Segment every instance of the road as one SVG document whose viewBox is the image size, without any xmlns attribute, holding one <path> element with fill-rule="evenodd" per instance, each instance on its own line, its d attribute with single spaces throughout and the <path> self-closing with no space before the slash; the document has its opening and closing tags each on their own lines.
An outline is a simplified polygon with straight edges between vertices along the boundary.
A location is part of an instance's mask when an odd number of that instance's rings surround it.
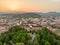
<svg viewBox="0 0 60 45">
<path fill-rule="evenodd" d="M 32 38 L 32 44 L 34 40 L 36 35 L 37 34 L 33 33 Z"/>
</svg>

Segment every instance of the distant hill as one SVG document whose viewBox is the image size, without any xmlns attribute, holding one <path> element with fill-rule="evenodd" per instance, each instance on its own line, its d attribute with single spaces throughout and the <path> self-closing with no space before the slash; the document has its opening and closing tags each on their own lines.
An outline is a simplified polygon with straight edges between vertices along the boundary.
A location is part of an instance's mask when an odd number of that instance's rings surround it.
<svg viewBox="0 0 60 45">
<path fill-rule="evenodd" d="M 42 12 L 0 12 L 0 16 L 12 16 L 14 18 L 18 17 L 21 18 L 31 18 L 29 17 L 36 18 L 40 18 L 42 14 L 43 15 L 47 15 L 56 16 L 60 15 L 60 12 L 44 12 L 46 13 Z"/>
<path fill-rule="evenodd" d="M 0 16 L 12 16 L 14 18 L 18 17 L 21 18 L 32 18 L 30 17 L 35 18 L 40 18 L 41 17 L 40 14 L 33 13 L 27 12 L 19 12 L 21 13 L 17 12 L 19 13 L 0 13 Z"/>
<path fill-rule="evenodd" d="M 30 17 L 34 18 L 38 18 L 42 17 L 38 14 L 32 13 L 26 13 L 22 14 L 16 14 L 12 17 L 16 17 L 25 18 L 32 18 Z"/>
<path fill-rule="evenodd" d="M 60 13 L 58 12 L 48 12 L 49 14 L 56 15 L 60 15 Z"/>
</svg>

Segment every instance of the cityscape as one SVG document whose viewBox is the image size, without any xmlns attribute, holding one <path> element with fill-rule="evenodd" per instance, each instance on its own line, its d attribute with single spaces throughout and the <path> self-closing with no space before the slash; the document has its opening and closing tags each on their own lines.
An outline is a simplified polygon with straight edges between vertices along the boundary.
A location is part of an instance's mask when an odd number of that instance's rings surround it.
<svg viewBox="0 0 60 45">
<path fill-rule="evenodd" d="M 40 41 L 37 40 L 37 43 L 34 40 L 36 40 L 35 38 L 39 39 L 39 35 L 41 35 L 41 34 L 39 34 L 39 32 L 36 32 L 40 30 L 41 31 L 41 30 L 44 31 L 45 26 L 47 29 L 45 29 L 45 33 L 43 35 L 46 33 L 47 33 L 47 30 L 48 30 L 52 33 L 51 35 L 55 34 L 55 35 L 60 36 L 60 13 L 57 13 L 57 12 L 48 12 L 48 13 L 41 13 L 41 12 L 25 12 L 25 13 L 17 13 L 15 12 L 15 13 L 5 13 L 3 12 L 0 14 L 0 35 L 1 35 L 0 40 L 1 40 L 1 45 L 15 45 L 15 43 L 16 43 L 16 45 L 40 45 L 40 43 L 39 43 Z M 20 35 L 19 38 L 16 37 L 16 39 L 15 38 L 12 38 L 12 40 L 11 41 L 9 35 L 11 35 L 12 37 L 17 34 L 16 33 L 18 34 L 17 36 L 21 33 L 21 35 L 23 35 L 24 37 L 25 33 L 27 33 L 29 37 L 27 37 L 28 39 L 27 41 L 26 44 L 25 44 L 25 42 L 24 43 L 16 43 L 16 42 L 20 42 L 18 41 L 20 39 Z M 6 38 L 5 41 L 8 41 L 8 42 L 5 42 L 4 43 L 2 42 L 3 40 L 2 39 L 4 39 L 4 38 L 1 39 L 1 37 L 3 37 L 5 33 L 6 34 L 6 36 L 8 36 L 8 38 L 7 37 L 5 37 Z M 48 42 L 48 45 L 54 45 L 51 42 Z M 45 42 L 43 43 L 43 44 L 41 43 L 41 45 L 47 45 L 47 44 L 44 44 L 44 43 L 47 43 Z M 9 34 L 9 32 L 14 34 L 13 36 L 11 34 Z M 28 40 L 31 40 L 30 42 L 31 42 L 31 44 L 30 43 L 28 43 L 29 42 Z M 21 37 L 23 39 L 22 42 L 23 42 L 23 40 L 25 41 L 24 38 Z M 13 32 L 18 31 L 16 33 L 13 33 Z M 7 16 L 7 15 L 10 15 L 10 16 Z M 59 44 L 56 44 L 56 45 L 59 45 Z M 15 40 L 18 39 L 17 41 Z M 21 30 L 22 32 L 20 32 Z M 49 37 L 49 35 L 47 35 Z M 43 33 L 43 32 L 40 32 Z M 47 37 L 44 37 L 47 38 Z M 25 32 L 25 31 L 27 31 Z M 15 14 L 16 13 L 16 14 Z M 28 16 L 27 16 L 28 15 Z M 14 29 L 15 28 L 15 29 Z M 18 29 L 18 30 L 17 30 Z M 15 31 L 14 31 L 15 30 Z M 24 31 L 23 31 L 24 30 Z M 10 31 L 11 31 L 11 32 Z M 49 32 L 48 32 L 49 33 Z M 36 34 L 37 33 L 37 34 Z M 9 35 L 8 34 L 9 34 Z M 41 38 L 41 37 L 40 38 Z M 57 37 L 58 38 L 58 37 Z M 42 38 L 43 39 L 43 38 Z M 14 40 L 13 39 L 14 39 Z M 9 41 L 10 40 L 10 41 Z M 42 40 L 41 40 L 42 41 Z M 15 41 L 16 41 L 16 42 Z M 34 42 L 34 43 L 33 42 Z M 51 44 L 50 44 L 51 43 Z M 54 43 L 55 44 L 55 43 Z"/>
<path fill-rule="evenodd" d="M 0 45 L 60 45 L 60 0 L 0 0 Z"/>
<path fill-rule="evenodd" d="M 47 27 L 48 28 L 53 32 L 59 32 L 60 26 L 60 16 L 59 15 L 53 16 L 55 15 L 48 15 L 50 14 L 46 15 L 47 14 L 43 15 L 45 14 L 41 15 L 39 13 L 40 17 L 39 19 L 38 17 L 32 18 L 34 17 L 26 18 L 18 18 L 18 17 L 14 18 L 11 16 L 0 16 L 0 32 L 2 33 L 6 31 L 11 27 L 17 25 L 21 26 L 21 27 L 26 29 L 29 30 L 37 30 L 41 28 L 43 26 Z M 28 14 L 32 14 L 33 15 L 35 13 L 26 13 Z M 56 33 L 59 35 L 60 35 L 60 34 Z M 19 17 L 20 15 L 21 15 L 20 13 Z M 37 13 L 36 15 L 38 15 Z M 13 18 L 10 18 L 11 17 Z"/>
</svg>

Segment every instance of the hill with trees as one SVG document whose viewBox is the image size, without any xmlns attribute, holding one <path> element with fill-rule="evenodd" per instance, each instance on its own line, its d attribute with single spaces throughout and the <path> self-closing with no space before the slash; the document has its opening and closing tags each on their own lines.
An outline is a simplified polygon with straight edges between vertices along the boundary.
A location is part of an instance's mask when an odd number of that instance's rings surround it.
<svg viewBox="0 0 60 45">
<path fill-rule="evenodd" d="M 41 29 L 34 31 L 36 30 L 32 30 L 28 31 L 26 29 L 22 28 L 19 26 L 15 26 L 11 27 L 7 32 L 1 34 L 0 37 L 0 45 L 60 45 L 60 36 L 58 36 L 50 32 L 49 29 L 45 28 L 47 27 L 42 27 Z M 34 37 L 34 35 L 35 35 L 35 36 Z"/>
</svg>

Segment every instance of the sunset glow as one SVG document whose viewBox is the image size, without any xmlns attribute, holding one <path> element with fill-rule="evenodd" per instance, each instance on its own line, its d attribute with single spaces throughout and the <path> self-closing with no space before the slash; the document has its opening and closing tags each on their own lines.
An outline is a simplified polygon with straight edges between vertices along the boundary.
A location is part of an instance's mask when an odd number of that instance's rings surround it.
<svg viewBox="0 0 60 45">
<path fill-rule="evenodd" d="M 0 0 L 0 11 L 60 11 L 60 0 Z"/>
</svg>

